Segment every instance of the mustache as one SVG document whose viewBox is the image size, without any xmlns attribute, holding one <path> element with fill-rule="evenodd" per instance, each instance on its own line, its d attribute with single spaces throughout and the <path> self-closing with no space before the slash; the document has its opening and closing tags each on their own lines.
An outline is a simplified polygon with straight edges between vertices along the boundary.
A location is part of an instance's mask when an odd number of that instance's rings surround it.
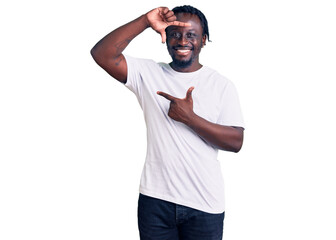
<svg viewBox="0 0 336 240">
<path fill-rule="evenodd" d="M 186 49 L 193 50 L 193 47 L 192 46 L 184 45 L 178 45 L 171 47 L 176 50 L 181 49 Z"/>
</svg>

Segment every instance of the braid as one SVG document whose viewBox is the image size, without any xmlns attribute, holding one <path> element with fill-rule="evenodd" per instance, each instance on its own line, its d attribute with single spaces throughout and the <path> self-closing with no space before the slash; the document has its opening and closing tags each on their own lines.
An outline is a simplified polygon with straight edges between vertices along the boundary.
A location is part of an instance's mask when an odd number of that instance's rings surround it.
<svg viewBox="0 0 336 240">
<path fill-rule="evenodd" d="M 209 33 L 208 24 L 207 20 L 205 16 L 201 11 L 196 8 L 189 5 L 183 5 L 185 6 L 181 6 L 173 8 L 172 11 L 175 13 L 173 14 L 182 13 L 188 13 L 196 15 L 199 17 L 203 31 L 203 35 L 206 35 L 209 42 L 211 42 L 209 38 Z"/>
</svg>

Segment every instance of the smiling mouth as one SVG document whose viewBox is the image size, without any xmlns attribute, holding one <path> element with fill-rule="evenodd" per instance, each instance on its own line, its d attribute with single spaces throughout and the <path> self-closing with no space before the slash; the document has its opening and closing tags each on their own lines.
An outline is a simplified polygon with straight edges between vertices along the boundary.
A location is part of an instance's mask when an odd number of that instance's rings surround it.
<svg viewBox="0 0 336 240">
<path fill-rule="evenodd" d="M 183 55 L 184 56 L 189 54 L 192 50 L 191 49 L 187 49 L 183 48 L 184 49 L 175 48 L 174 49 L 178 55 Z"/>
<path fill-rule="evenodd" d="M 182 53 L 188 53 L 192 50 L 187 49 L 189 50 L 177 50 L 177 52 Z"/>
</svg>

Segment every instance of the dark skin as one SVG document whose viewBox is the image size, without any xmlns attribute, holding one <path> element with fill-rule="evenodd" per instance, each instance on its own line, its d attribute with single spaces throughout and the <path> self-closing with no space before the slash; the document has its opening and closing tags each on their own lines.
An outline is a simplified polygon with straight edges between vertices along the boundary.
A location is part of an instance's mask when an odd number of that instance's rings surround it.
<svg viewBox="0 0 336 240">
<path fill-rule="evenodd" d="M 191 24 L 188 27 L 170 26 L 167 29 L 167 48 L 170 55 L 172 56 L 173 60 L 170 64 L 173 69 L 180 72 L 193 72 L 201 68 L 202 66 L 199 62 L 199 56 L 201 49 L 205 44 L 206 40 L 206 35 L 203 35 L 203 30 L 200 24 L 200 21 L 197 15 L 186 13 L 178 13 L 176 16 L 178 21 L 185 22 Z M 188 61 L 189 65 L 185 65 Z M 179 65 L 182 63 L 184 65 Z"/>
<path fill-rule="evenodd" d="M 97 43 L 90 52 L 97 63 L 114 78 L 123 83 L 127 82 L 127 64 L 122 52 L 134 38 L 147 28 L 150 27 L 160 34 L 163 43 L 167 40 L 168 53 L 172 56 L 173 60 L 169 65 L 175 70 L 181 72 L 194 72 L 202 67 L 199 61 L 199 56 L 201 49 L 205 44 L 206 36 L 202 34 L 202 28 L 198 17 L 191 14 L 178 14 L 176 15 L 166 7 L 161 7 L 152 10 L 129 23 L 118 28 L 110 33 Z M 193 106 L 192 92 L 194 88 L 190 87 L 187 91 L 185 98 L 181 99 L 175 97 L 167 93 L 159 91 L 156 93 L 170 101 L 170 107 L 168 112 L 168 116 L 176 121 L 182 122 L 195 132 L 203 139 L 212 145 L 219 149 L 233 152 L 237 152 L 242 148 L 244 128 L 239 127 L 219 125 L 208 121 L 194 113 Z M 165 31 L 167 27 L 167 36 Z"/>
<path fill-rule="evenodd" d="M 116 29 L 107 35 L 102 39 L 92 48 L 91 53 L 92 56 L 99 66 L 100 66 L 113 77 L 122 83 L 126 83 L 127 79 L 127 64 L 122 53 L 123 51 L 133 39 L 146 29 L 150 27 L 161 35 L 163 44 L 166 40 L 165 28 L 172 25 L 183 26 L 189 26 L 189 24 L 176 21 L 176 15 L 166 7 L 159 7 L 122 26 Z"/>
</svg>

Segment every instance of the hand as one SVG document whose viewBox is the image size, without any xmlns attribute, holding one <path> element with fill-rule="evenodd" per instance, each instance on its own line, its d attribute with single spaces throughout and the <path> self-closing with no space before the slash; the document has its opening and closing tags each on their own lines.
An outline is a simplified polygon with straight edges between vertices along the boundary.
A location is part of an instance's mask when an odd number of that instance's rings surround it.
<svg viewBox="0 0 336 240">
<path fill-rule="evenodd" d="M 166 35 L 165 30 L 168 26 L 174 25 L 183 27 L 187 26 L 191 26 L 191 24 L 182 22 L 176 21 L 176 16 L 175 16 L 173 11 L 170 10 L 166 7 L 161 7 L 154 9 L 147 13 L 146 15 L 149 26 L 154 30 L 160 34 L 162 39 L 162 43 L 165 43 L 166 39 Z"/>
<path fill-rule="evenodd" d="M 195 87 L 190 87 L 187 92 L 185 98 L 181 99 L 172 96 L 166 93 L 159 91 L 158 90 L 157 94 L 162 96 L 171 101 L 170 106 L 168 113 L 168 116 L 177 121 L 187 124 L 192 118 L 195 114 L 193 111 L 193 105 L 192 92 L 194 88 Z"/>
</svg>

